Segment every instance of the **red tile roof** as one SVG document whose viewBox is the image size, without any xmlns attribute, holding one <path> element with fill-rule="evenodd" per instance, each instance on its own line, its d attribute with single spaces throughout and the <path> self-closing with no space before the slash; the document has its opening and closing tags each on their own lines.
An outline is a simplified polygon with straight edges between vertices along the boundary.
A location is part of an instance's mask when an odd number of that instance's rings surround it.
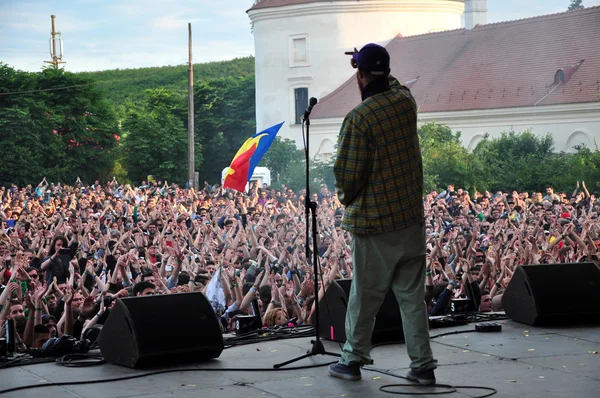
<svg viewBox="0 0 600 398">
<path fill-rule="evenodd" d="M 522 107 L 591 102 L 598 101 L 600 86 L 600 6 L 514 21 L 477 26 L 471 30 L 464 29 L 409 37 L 396 36 L 387 46 L 391 59 L 392 74 L 402 82 L 418 78 L 411 89 L 421 112 L 451 111 Z M 343 85 L 321 100 L 312 113 L 312 118 L 342 117 L 361 101 L 355 78 L 353 75 Z M 564 67 L 564 80 L 558 87 L 554 84 L 557 71 Z"/>
<path fill-rule="evenodd" d="M 268 8 L 285 6 L 290 5 L 296 5 L 312 3 L 319 2 L 328 2 L 330 3 L 334 1 L 350 1 L 348 0 L 261 0 L 254 5 L 250 10 L 254 10 Z M 452 1 L 465 1 L 463 0 L 449 0 Z M 360 1 L 362 0 L 355 0 Z"/>
</svg>

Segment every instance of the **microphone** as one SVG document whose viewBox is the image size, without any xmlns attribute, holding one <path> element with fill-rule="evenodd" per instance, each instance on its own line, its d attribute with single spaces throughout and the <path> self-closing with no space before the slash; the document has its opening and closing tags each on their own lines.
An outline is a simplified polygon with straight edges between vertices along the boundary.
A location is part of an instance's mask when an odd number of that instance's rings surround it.
<svg viewBox="0 0 600 398">
<path fill-rule="evenodd" d="M 305 111 L 303 118 L 306 120 L 309 116 L 312 111 L 313 108 L 318 102 L 317 98 L 313 97 L 311 97 L 309 101 L 309 105 Z"/>
</svg>

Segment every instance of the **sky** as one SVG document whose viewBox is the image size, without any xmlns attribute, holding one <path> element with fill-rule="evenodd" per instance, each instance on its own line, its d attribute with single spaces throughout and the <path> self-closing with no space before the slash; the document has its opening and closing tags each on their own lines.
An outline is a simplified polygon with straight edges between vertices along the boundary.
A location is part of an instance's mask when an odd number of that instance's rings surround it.
<svg viewBox="0 0 600 398">
<path fill-rule="evenodd" d="M 22 70 L 39 72 L 44 60 L 50 60 L 49 45 L 51 14 L 56 15 L 56 29 L 62 33 L 66 69 L 72 72 L 187 64 L 187 22 L 192 23 L 193 35 L 193 63 L 199 63 L 231 59 L 255 54 L 250 22 L 245 11 L 252 6 L 254 0 L 19 0 L 0 0 L 0 61 Z M 488 0 L 488 23 L 511 20 L 565 11 L 571 0 Z M 582 0 L 587 7 L 600 5 L 600 0 Z"/>
</svg>

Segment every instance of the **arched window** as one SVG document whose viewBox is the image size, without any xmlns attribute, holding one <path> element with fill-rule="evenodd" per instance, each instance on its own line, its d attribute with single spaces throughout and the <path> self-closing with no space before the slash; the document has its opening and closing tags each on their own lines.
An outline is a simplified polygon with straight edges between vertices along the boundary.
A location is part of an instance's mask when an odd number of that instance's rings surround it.
<svg viewBox="0 0 600 398">
<path fill-rule="evenodd" d="M 483 134 L 478 134 L 471 138 L 471 139 L 467 147 L 468 152 L 472 152 L 483 139 L 485 138 Z"/>
<path fill-rule="evenodd" d="M 564 151 L 567 152 L 576 152 L 576 147 L 583 145 L 590 149 L 595 150 L 595 145 L 594 140 L 588 132 L 579 130 L 581 131 L 576 131 L 571 134 L 568 139 L 565 146 Z"/>
<path fill-rule="evenodd" d="M 324 139 L 321 143 L 319 147 L 319 149 L 316 155 L 315 154 L 315 159 L 326 162 L 329 161 L 333 157 L 334 153 L 334 145 L 332 141 L 328 139 Z"/>
</svg>

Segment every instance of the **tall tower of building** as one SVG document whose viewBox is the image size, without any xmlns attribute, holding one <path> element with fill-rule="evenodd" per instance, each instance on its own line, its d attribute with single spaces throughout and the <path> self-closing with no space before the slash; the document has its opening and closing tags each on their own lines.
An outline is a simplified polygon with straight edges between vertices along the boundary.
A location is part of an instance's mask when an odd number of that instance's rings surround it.
<svg viewBox="0 0 600 398">
<path fill-rule="evenodd" d="M 255 45 L 256 79 L 256 108 L 257 126 L 259 130 L 282 121 L 286 122 L 278 135 L 301 142 L 300 116 L 306 108 L 310 97 L 321 98 L 328 94 L 349 78 L 353 72 L 349 65 L 349 57 L 343 53 L 361 47 L 370 41 L 385 45 L 398 34 L 408 36 L 461 28 L 461 18 L 466 4 L 463 0 L 260 0 L 247 12 L 253 26 Z"/>
</svg>

